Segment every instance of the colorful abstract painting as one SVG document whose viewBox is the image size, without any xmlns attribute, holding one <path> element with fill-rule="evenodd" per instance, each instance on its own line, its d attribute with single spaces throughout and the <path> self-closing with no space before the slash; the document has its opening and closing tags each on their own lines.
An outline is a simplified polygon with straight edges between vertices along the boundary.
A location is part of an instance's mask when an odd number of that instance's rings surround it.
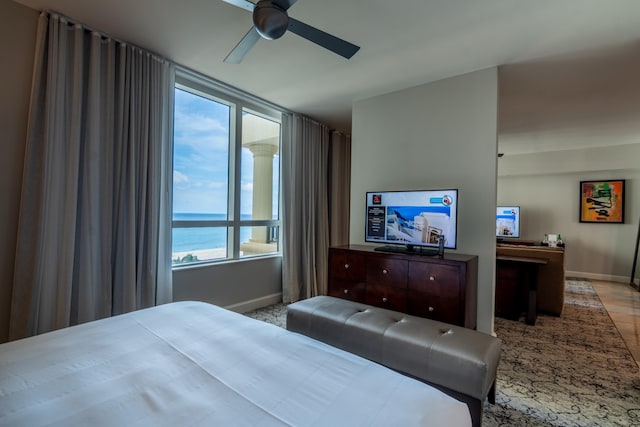
<svg viewBox="0 0 640 427">
<path fill-rule="evenodd" d="M 625 180 L 608 180 L 604 181 L 580 181 L 580 222 L 599 223 L 624 223 L 624 188 Z"/>
</svg>

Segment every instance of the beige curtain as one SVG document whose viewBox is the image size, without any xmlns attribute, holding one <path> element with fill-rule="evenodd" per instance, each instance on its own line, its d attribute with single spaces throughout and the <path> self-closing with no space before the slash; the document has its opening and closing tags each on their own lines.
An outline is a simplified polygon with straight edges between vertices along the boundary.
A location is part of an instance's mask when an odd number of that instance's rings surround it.
<svg viewBox="0 0 640 427">
<path fill-rule="evenodd" d="M 285 114 L 283 120 L 283 148 L 282 152 L 283 172 L 283 302 L 291 302 L 327 293 L 328 261 L 328 250 L 330 243 L 330 211 L 336 222 L 335 235 L 336 242 L 348 242 L 348 223 L 350 151 L 350 141 L 346 136 L 332 132 L 325 126 L 305 117 L 294 114 Z M 333 198 L 336 192 L 340 192 L 339 197 Z"/>
<path fill-rule="evenodd" d="M 10 325 L 11 340 L 170 301 L 171 297 L 170 243 L 171 193 L 171 169 L 170 124 L 173 65 L 133 46 L 113 40 L 54 13 L 45 12 L 40 17 L 26 148 Z"/>
<path fill-rule="evenodd" d="M 345 245 L 349 243 L 350 203 L 351 152 L 351 140 L 350 136 L 336 131 L 331 132 L 331 138 L 329 162 L 329 202 L 330 246 Z"/>
</svg>

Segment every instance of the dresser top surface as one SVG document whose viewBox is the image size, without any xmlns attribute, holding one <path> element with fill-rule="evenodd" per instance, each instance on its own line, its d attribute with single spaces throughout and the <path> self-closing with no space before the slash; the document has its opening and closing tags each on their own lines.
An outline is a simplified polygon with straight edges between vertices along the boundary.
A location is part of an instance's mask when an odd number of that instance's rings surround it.
<svg viewBox="0 0 640 427">
<path fill-rule="evenodd" d="M 332 246 L 333 249 L 356 251 L 365 253 L 383 255 L 389 257 L 397 257 L 405 259 L 409 258 L 416 261 L 447 261 L 466 262 L 472 260 L 477 259 L 477 255 L 470 255 L 451 252 L 445 249 L 444 256 L 442 257 L 435 255 L 426 255 L 417 253 L 403 252 L 391 252 L 376 250 L 377 246 L 349 244 L 349 245 Z"/>
</svg>

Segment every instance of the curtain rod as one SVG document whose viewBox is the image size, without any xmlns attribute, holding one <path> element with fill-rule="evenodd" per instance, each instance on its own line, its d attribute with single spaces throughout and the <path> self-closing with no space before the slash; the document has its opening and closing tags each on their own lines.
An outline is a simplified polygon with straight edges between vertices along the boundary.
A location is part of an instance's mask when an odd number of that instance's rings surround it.
<svg viewBox="0 0 640 427">
<path fill-rule="evenodd" d="M 253 102 L 261 104 L 287 114 L 297 114 L 305 117 L 317 123 L 325 126 L 331 131 L 346 135 L 350 135 L 343 132 L 331 128 L 325 124 L 302 114 L 292 111 L 281 106 L 218 80 L 210 76 L 194 70 L 188 67 L 178 64 L 173 61 L 146 48 L 143 48 L 133 43 L 125 41 L 99 30 L 97 30 L 86 24 L 80 22 L 54 10 L 48 9 L 44 9 L 40 15 L 54 15 L 74 25 L 77 25 L 88 31 L 99 34 L 101 37 L 109 39 L 124 45 L 129 45 L 135 48 L 153 55 L 156 59 L 167 62 L 176 67 L 176 70 L 200 79 L 209 80 L 218 86 L 223 91 L 233 96 L 238 96 L 246 98 Z"/>
<path fill-rule="evenodd" d="M 74 25 L 77 25 L 88 31 L 94 32 L 98 34 L 102 37 L 110 39 L 122 44 L 127 44 L 151 54 L 164 61 L 170 62 L 180 71 L 193 77 L 205 80 L 211 80 L 214 84 L 218 86 L 225 92 L 233 96 L 239 96 L 250 99 L 251 101 L 265 105 L 284 113 L 295 113 L 278 105 L 263 99 L 220 81 L 212 77 L 196 71 L 185 66 L 176 63 L 168 59 L 163 56 L 149 50 L 136 45 L 130 42 L 124 41 L 99 30 L 97 30 L 88 25 L 77 21 L 59 12 L 50 9 L 46 9 L 41 12 L 41 15 L 54 15 Z"/>
<path fill-rule="evenodd" d="M 74 19 L 56 11 L 50 9 L 46 9 L 41 12 L 41 16 L 45 15 L 56 16 L 60 19 L 70 24 L 81 27 L 83 29 L 99 35 L 104 39 L 112 40 L 119 44 L 132 46 L 134 48 L 149 54 L 156 58 L 156 59 L 176 65 L 174 62 L 161 55 L 146 48 L 141 47 L 133 43 L 126 41 L 124 41 L 105 32 L 96 29 L 84 23 L 79 22 Z"/>
</svg>

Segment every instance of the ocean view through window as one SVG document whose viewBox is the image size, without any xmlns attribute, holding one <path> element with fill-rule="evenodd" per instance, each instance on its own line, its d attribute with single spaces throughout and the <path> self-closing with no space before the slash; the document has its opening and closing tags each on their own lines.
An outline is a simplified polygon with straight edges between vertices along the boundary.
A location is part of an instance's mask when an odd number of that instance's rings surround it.
<svg viewBox="0 0 640 427">
<path fill-rule="evenodd" d="M 280 125 L 280 113 L 233 97 L 228 97 L 201 83 L 177 77 L 174 99 L 174 157 L 173 180 L 172 257 L 173 267 L 279 253 L 279 237 Z"/>
</svg>

